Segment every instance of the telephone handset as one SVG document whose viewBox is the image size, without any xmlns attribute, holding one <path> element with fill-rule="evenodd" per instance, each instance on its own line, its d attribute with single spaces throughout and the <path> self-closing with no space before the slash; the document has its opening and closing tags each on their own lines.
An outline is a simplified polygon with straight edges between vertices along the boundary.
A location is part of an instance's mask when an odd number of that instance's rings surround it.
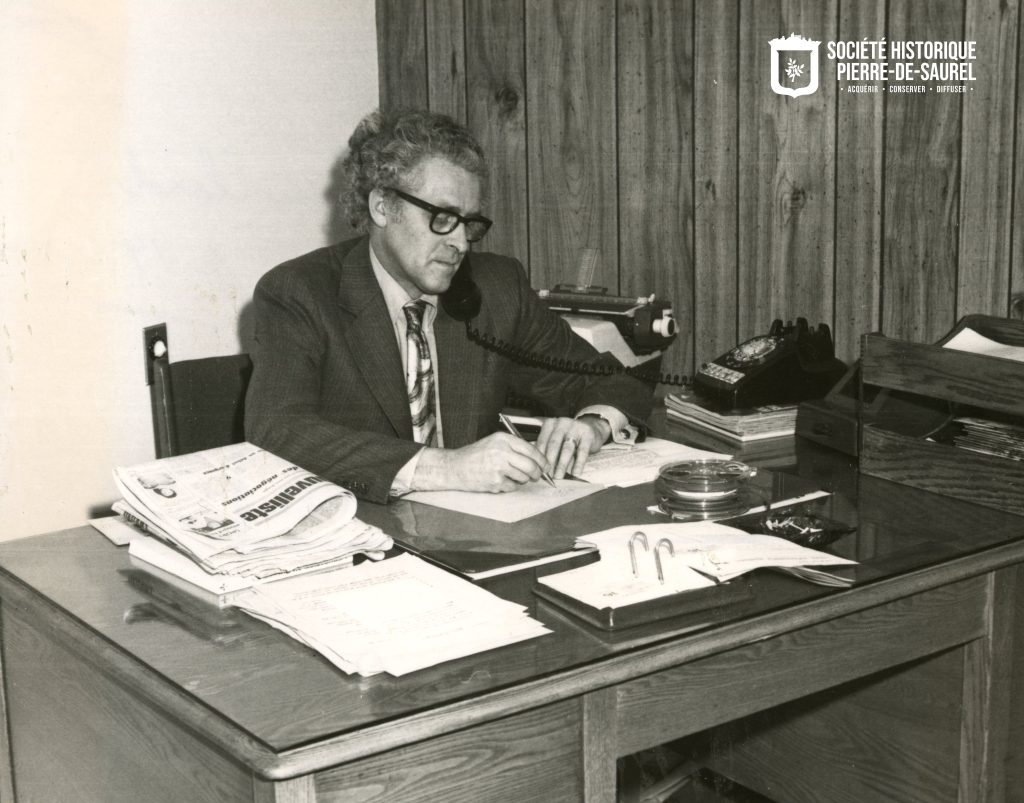
<svg viewBox="0 0 1024 803">
<path fill-rule="evenodd" d="M 441 304 L 448 315 L 458 322 L 466 322 L 477 317 L 481 307 L 481 295 L 479 289 L 473 280 L 469 253 L 467 253 L 453 277 L 449 288 L 440 295 Z"/>
<path fill-rule="evenodd" d="M 479 288 L 473 280 L 470 256 L 467 252 L 447 291 L 440 295 L 441 304 L 446 313 L 455 320 L 465 323 L 467 337 L 474 342 L 519 364 L 529 367 L 538 367 L 562 373 L 603 376 L 621 373 L 626 373 L 650 384 L 658 383 L 681 386 L 690 385 L 690 377 L 655 373 L 649 369 L 645 371 L 643 365 L 633 368 L 624 367 L 616 360 L 613 365 L 605 363 L 580 363 L 552 357 L 509 344 L 491 335 L 485 335 L 470 325 L 470 321 L 479 315 L 482 299 Z"/>
<path fill-rule="evenodd" d="M 846 371 L 845 364 L 834 357 L 834 347 L 829 328 L 826 324 L 819 324 L 817 330 L 809 329 L 807 319 L 798 318 L 795 326 L 790 322 L 784 325 L 781 319 L 775 319 L 768 334 L 747 340 L 713 361 L 703 365 L 694 378 L 694 390 L 698 396 L 738 409 L 774 404 L 791 404 L 810 399 L 824 397 Z"/>
</svg>

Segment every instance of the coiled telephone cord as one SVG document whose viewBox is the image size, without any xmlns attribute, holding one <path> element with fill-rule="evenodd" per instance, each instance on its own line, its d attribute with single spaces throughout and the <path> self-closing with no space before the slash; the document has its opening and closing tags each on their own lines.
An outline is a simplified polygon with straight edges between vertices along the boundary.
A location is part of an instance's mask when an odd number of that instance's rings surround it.
<svg viewBox="0 0 1024 803">
<path fill-rule="evenodd" d="M 466 333 L 470 340 L 518 364 L 564 373 L 588 376 L 608 376 L 618 374 L 626 374 L 645 382 L 654 382 L 667 385 L 684 387 L 692 384 L 692 378 L 685 375 L 675 375 L 645 371 L 643 366 L 630 367 L 573 361 L 541 354 L 508 343 L 491 335 L 485 335 L 465 321 Z"/>
</svg>

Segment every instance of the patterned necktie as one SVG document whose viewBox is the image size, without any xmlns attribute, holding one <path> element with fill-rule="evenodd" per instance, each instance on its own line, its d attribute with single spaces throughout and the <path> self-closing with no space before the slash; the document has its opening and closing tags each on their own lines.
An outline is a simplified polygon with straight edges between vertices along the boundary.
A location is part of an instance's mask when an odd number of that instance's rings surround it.
<svg viewBox="0 0 1024 803">
<path fill-rule="evenodd" d="M 421 299 L 407 303 L 403 308 L 407 322 L 406 386 L 412 421 L 414 440 L 419 443 L 427 444 L 431 442 L 436 425 L 434 377 L 428 344 L 422 326 L 426 302 Z"/>
</svg>

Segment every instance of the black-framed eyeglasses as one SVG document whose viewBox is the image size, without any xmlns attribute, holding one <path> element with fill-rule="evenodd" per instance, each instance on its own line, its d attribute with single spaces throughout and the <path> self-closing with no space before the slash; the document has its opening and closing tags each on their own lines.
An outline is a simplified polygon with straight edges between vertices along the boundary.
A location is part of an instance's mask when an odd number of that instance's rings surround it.
<svg viewBox="0 0 1024 803">
<path fill-rule="evenodd" d="M 467 242 L 476 242 L 482 239 L 492 225 L 492 220 L 482 216 L 465 217 L 452 210 L 436 206 L 395 188 L 390 188 L 394 193 L 404 200 L 431 213 L 430 228 L 433 233 L 440 235 L 449 234 L 455 230 L 460 223 L 464 224 Z"/>
</svg>

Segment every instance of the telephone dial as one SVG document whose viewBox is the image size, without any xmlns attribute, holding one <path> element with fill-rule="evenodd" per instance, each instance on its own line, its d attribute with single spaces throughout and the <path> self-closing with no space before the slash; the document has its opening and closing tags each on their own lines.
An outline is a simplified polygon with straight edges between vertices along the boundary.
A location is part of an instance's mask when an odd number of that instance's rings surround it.
<svg viewBox="0 0 1024 803">
<path fill-rule="evenodd" d="M 703 365 L 694 378 L 694 390 L 698 396 L 735 409 L 754 407 L 771 404 L 794 404 L 804 400 L 824 397 L 846 371 L 846 365 L 836 357 L 829 327 L 822 323 L 815 329 L 810 328 L 806 319 L 798 318 L 796 324 L 776 319 L 767 334 L 747 340 L 716 359 Z"/>
</svg>

